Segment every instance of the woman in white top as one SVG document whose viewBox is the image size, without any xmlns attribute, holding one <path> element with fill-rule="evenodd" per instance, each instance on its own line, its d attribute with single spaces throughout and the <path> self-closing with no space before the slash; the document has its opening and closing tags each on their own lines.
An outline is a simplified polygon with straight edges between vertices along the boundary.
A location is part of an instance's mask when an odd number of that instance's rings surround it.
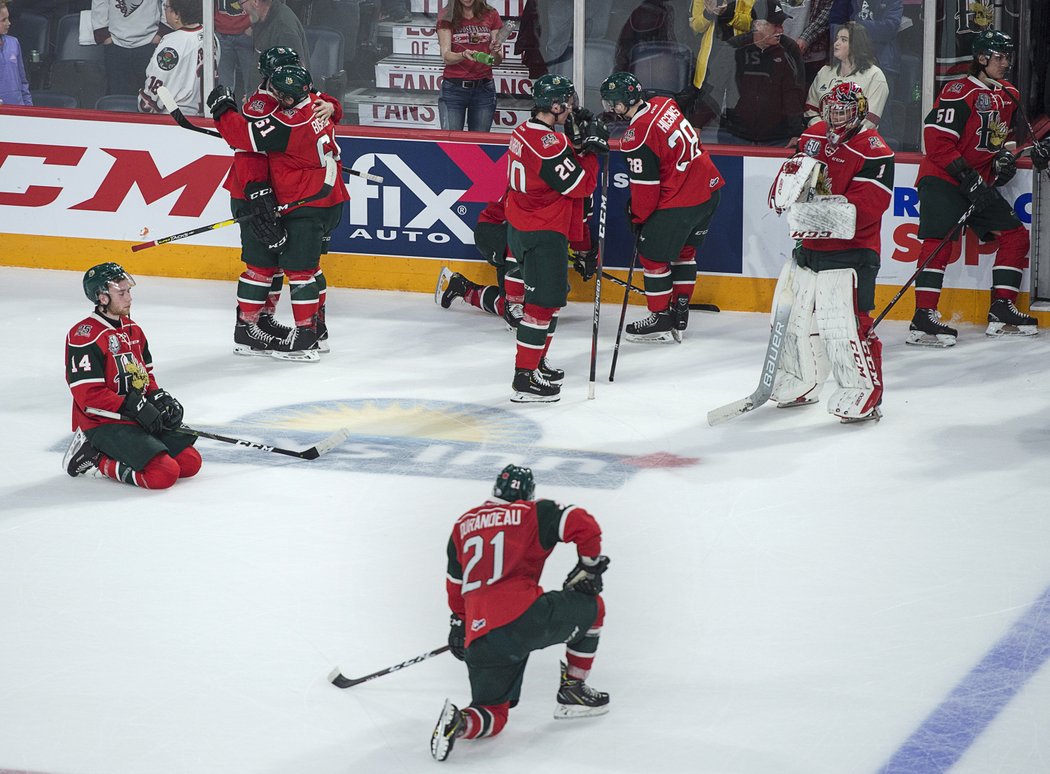
<svg viewBox="0 0 1050 774">
<path fill-rule="evenodd" d="M 868 113 L 863 123 L 863 128 L 873 128 L 878 125 L 886 105 L 889 93 L 886 77 L 875 62 L 874 51 L 867 33 L 863 26 L 855 22 L 848 22 L 839 29 L 834 40 L 832 53 L 836 63 L 822 67 L 811 85 L 806 102 L 804 117 L 808 125 L 821 119 L 819 108 L 821 98 L 837 84 L 848 81 L 858 84 L 868 100 Z"/>
</svg>

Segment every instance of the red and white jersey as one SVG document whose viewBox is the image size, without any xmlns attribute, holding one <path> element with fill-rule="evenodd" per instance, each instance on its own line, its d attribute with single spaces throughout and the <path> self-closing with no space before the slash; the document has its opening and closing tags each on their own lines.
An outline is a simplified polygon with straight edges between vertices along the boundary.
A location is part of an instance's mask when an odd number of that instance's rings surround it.
<svg viewBox="0 0 1050 774">
<path fill-rule="evenodd" d="M 67 382 L 73 396 L 72 429 L 89 430 L 103 424 L 113 423 L 136 424 L 128 421 L 108 419 L 85 413 L 85 409 L 90 407 L 119 413 L 130 387 L 131 376 L 126 366 L 133 361 L 146 369 L 150 376 L 150 383 L 142 393 L 149 394 L 159 389 L 153 374 L 153 364 L 146 338 L 140 327 L 128 317 L 113 322 L 96 311 L 73 326 L 67 336 L 65 350 Z"/>
<path fill-rule="evenodd" d="M 973 75 L 945 84 L 924 123 L 923 136 L 926 152 L 918 171 L 917 180 L 929 175 L 936 176 L 954 183 L 959 182 L 944 170 L 952 162 L 961 157 L 989 183 L 993 180 L 992 164 L 995 154 L 1004 147 L 1009 135 L 1019 94 L 1015 86 L 1004 80 L 999 87 L 987 85 Z"/>
<path fill-rule="evenodd" d="M 601 553 L 601 531 L 594 517 L 585 510 L 574 505 L 562 506 L 551 500 L 505 502 L 500 500 L 490 500 L 460 516 L 454 527 L 447 547 L 448 563 L 446 587 L 450 609 L 465 622 L 466 644 L 518 618 L 544 592 L 539 583 L 546 559 L 558 542 L 576 543 L 578 556 L 596 557 Z"/>
<path fill-rule="evenodd" d="M 705 151 L 695 129 L 685 118 L 674 101 L 666 97 L 653 97 L 640 107 L 620 141 L 620 149 L 626 154 L 631 193 L 631 206 L 635 223 L 644 223 L 655 210 L 660 209 L 696 206 L 710 199 L 713 192 L 724 185 L 724 181 L 710 157 Z"/>
<path fill-rule="evenodd" d="M 584 220 L 584 200 L 591 197 L 597 185 L 598 159 L 592 154 L 576 154 L 563 134 L 555 132 L 552 127 L 536 119 L 529 119 L 516 128 L 509 141 L 508 156 L 508 192 L 506 202 L 507 222 L 520 231 L 556 231 L 571 240 L 582 239 Z"/>
<path fill-rule="evenodd" d="M 217 126 L 224 139 L 235 149 L 266 153 L 269 163 L 271 182 L 279 204 L 286 204 L 306 198 L 319 192 L 324 184 L 327 157 L 340 160 L 339 146 L 336 141 L 333 122 L 313 116 L 312 95 L 291 108 L 279 109 L 260 119 L 250 121 L 236 111 L 228 110 L 219 117 Z M 305 205 L 312 207 L 329 207 L 350 199 L 340 175 L 330 194 L 324 198 Z"/>
<path fill-rule="evenodd" d="M 162 38 L 147 66 L 145 84 L 139 95 L 139 112 L 156 113 L 166 112 L 157 95 L 157 89 L 163 85 L 169 90 L 184 115 L 203 116 L 205 97 L 210 88 L 205 89 L 203 82 L 204 30 L 200 24 L 173 31 Z M 219 48 L 218 40 L 214 38 L 215 72 L 218 68 Z"/>
<path fill-rule="evenodd" d="M 891 201 L 894 183 L 895 155 L 875 129 L 863 129 L 845 141 L 837 144 L 830 154 L 827 139 L 827 124 L 823 121 L 819 121 L 805 130 L 799 141 L 799 150 L 826 164 L 832 194 L 845 196 L 856 208 L 856 227 L 854 239 L 833 239 L 803 240 L 804 247 L 820 251 L 831 251 L 864 248 L 873 250 L 881 255 L 881 220 Z"/>
</svg>

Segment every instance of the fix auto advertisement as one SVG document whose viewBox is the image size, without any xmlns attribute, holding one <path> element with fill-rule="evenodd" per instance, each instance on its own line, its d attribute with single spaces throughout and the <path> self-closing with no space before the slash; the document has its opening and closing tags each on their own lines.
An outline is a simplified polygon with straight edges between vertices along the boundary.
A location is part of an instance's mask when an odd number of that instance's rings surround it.
<svg viewBox="0 0 1050 774">
<path fill-rule="evenodd" d="M 64 118 L 58 111 L 0 108 L 0 232 L 15 234 L 143 242 L 230 218 L 229 197 L 222 187 L 233 154 L 221 140 L 188 131 L 159 118 L 90 113 L 92 120 Z M 352 198 L 333 237 L 331 252 L 444 260 L 480 258 L 473 246 L 472 227 L 487 202 L 503 194 L 506 178 L 503 160 L 506 136 L 494 136 L 492 144 L 445 140 L 435 133 L 415 137 L 358 127 L 339 136 L 343 166 L 384 177 L 381 185 L 351 175 L 346 182 Z M 781 159 L 714 154 L 714 160 L 727 182 L 700 259 L 702 272 L 762 278 L 776 277 L 792 246 L 785 222 L 768 209 L 765 198 Z M 882 283 L 897 284 L 913 273 L 919 244 L 915 237 L 918 215 L 914 163 L 897 163 L 893 202 L 883 221 Z M 625 268 L 630 263 L 632 239 L 624 217 L 628 183 L 622 156 L 613 152 L 606 217 L 606 265 Z M 988 248 L 970 235 L 961 246 L 962 268 L 946 275 L 946 287 L 987 288 L 991 262 Z M 1031 221 L 1031 173 L 1023 169 L 1004 193 L 1026 225 Z M 189 238 L 183 244 L 238 246 L 236 225 Z M 5 256 L 4 261 L 17 262 L 17 256 Z M 599 196 L 595 196 L 596 230 Z"/>
</svg>

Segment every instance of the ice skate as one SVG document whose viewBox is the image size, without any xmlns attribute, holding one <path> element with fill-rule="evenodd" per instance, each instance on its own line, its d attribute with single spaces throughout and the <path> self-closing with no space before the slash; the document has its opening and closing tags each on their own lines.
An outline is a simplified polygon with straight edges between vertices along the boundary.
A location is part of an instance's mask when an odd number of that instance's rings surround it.
<svg viewBox="0 0 1050 774">
<path fill-rule="evenodd" d="M 625 336 L 628 341 L 643 343 L 670 343 L 681 338 L 681 331 L 675 330 L 675 323 L 672 314 L 669 310 L 651 312 L 647 318 L 628 324 L 625 329 Z"/>
<path fill-rule="evenodd" d="M 567 665 L 562 661 L 560 684 L 554 716 L 555 719 L 567 719 L 598 716 L 607 714 L 609 710 L 609 694 L 594 690 L 583 681 L 570 677 L 567 672 Z"/>
<path fill-rule="evenodd" d="M 778 402 L 776 408 L 791 408 L 810 405 L 820 402 L 815 398 L 810 398 L 806 396 L 802 396 L 793 400 Z"/>
<path fill-rule="evenodd" d="M 96 468 L 96 464 L 100 454 L 92 445 L 82 430 L 78 428 L 74 435 L 68 448 L 64 455 L 62 463 L 63 467 L 70 476 L 76 477 L 89 472 Z"/>
<path fill-rule="evenodd" d="M 1012 300 L 1002 299 L 996 299 L 992 304 L 988 313 L 988 326 L 985 334 L 991 337 L 1014 336 L 1033 336 L 1038 334 L 1036 318 L 1022 313 L 1018 310 Z"/>
<path fill-rule="evenodd" d="M 877 422 L 880 421 L 883 415 L 879 407 L 875 407 L 874 409 L 864 416 L 856 417 L 840 417 L 840 423 L 845 424 L 856 424 L 871 421 Z"/>
<path fill-rule="evenodd" d="M 512 385 L 514 392 L 511 398 L 512 402 L 520 403 L 535 402 L 557 402 L 560 398 L 560 385 L 554 384 L 541 374 L 539 370 L 516 369 Z"/>
<path fill-rule="evenodd" d="M 689 296 L 681 295 L 675 298 L 669 310 L 671 314 L 673 322 L 672 335 L 676 342 L 681 342 L 688 324 L 689 314 Z"/>
<path fill-rule="evenodd" d="M 283 360 L 298 362 L 317 362 L 321 359 L 316 347 L 318 333 L 315 327 L 303 326 L 295 328 L 289 336 L 280 340 L 275 340 L 271 352 L 272 357 Z"/>
<path fill-rule="evenodd" d="M 553 383 L 563 381 L 565 374 L 564 370 L 551 366 L 546 357 L 542 357 L 537 369 L 541 375 L 548 381 Z"/>
<path fill-rule="evenodd" d="M 450 700 L 446 699 L 443 709 L 433 732 L 431 742 L 431 753 L 436 761 L 444 761 L 450 754 L 456 739 L 465 732 L 466 726 L 462 712 Z"/>
<path fill-rule="evenodd" d="M 504 301 L 504 305 L 503 318 L 507 325 L 509 330 L 515 330 L 523 318 L 523 304 L 515 303 L 511 303 Z"/>
<path fill-rule="evenodd" d="M 234 338 L 234 353 L 243 356 L 269 356 L 273 350 L 275 342 L 279 339 L 267 332 L 257 322 L 247 322 L 242 319 L 238 310 L 236 320 Z"/>
<path fill-rule="evenodd" d="M 958 331 L 953 328 L 942 323 L 939 311 L 935 309 L 916 309 L 909 327 L 909 333 L 905 343 L 913 345 L 943 348 L 954 346 L 957 339 Z"/>
<path fill-rule="evenodd" d="M 448 309 L 456 298 L 462 298 L 473 287 L 479 287 L 465 278 L 462 274 L 452 271 L 447 267 L 443 267 L 435 289 L 435 301 L 443 308 Z"/>
</svg>

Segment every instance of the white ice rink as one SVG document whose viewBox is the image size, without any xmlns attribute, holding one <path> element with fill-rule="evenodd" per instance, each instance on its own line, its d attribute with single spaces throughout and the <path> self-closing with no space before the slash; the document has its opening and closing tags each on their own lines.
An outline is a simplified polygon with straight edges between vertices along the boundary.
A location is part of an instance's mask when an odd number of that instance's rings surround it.
<svg viewBox="0 0 1050 774">
<path fill-rule="evenodd" d="M 781 411 L 769 405 L 714 430 L 705 424 L 706 411 L 754 390 L 769 330 L 764 314 L 695 313 L 682 346 L 622 346 L 616 383 L 606 382 L 618 306 L 603 307 L 597 400 L 586 401 L 592 308 L 575 303 L 563 312 L 550 359 L 568 371 L 561 404 L 520 406 L 508 402 L 514 343 L 501 321 L 460 304 L 445 312 L 424 294 L 332 290 L 327 306 L 333 352 L 314 365 L 231 355 L 234 284 L 138 277 L 133 315 L 149 336 L 159 382 L 185 404 L 188 425 L 301 449 L 346 424 L 355 434 L 331 455 L 309 462 L 202 440 L 203 470 L 164 493 L 65 475 L 59 463 L 71 433 L 62 359 L 65 332 L 89 310 L 78 273 L 3 268 L 8 358 L 0 378 L 0 771 L 58 774 L 387 774 L 436 771 L 428 740 L 445 696 L 467 702 L 466 668 L 447 654 L 345 691 L 325 681 L 333 665 L 355 677 L 445 644 L 444 547 L 454 518 L 486 498 L 497 470 L 512 460 L 535 468 L 539 495 L 581 504 L 597 515 L 605 533 L 607 619 L 591 683 L 613 696 L 610 715 L 576 722 L 552 719 L 560 648 L 531 658 L 522 700 L 501 737 L 458 744 L 444 768 L 481 774 L 875 774 L 1045 774 L 1050 768 L 1050 451 L 1050 334 L 1026 341 L 992 341 L 976 326 L 962 324 L 959 345 L 945 352 L 904 346 L 905 323 L 885 321 L 885 420 L 842 427 L 819 406 Z M 558 586 L 575 559 L 563 546 L 548 561 L 547 586 Z"/>
</svg>

